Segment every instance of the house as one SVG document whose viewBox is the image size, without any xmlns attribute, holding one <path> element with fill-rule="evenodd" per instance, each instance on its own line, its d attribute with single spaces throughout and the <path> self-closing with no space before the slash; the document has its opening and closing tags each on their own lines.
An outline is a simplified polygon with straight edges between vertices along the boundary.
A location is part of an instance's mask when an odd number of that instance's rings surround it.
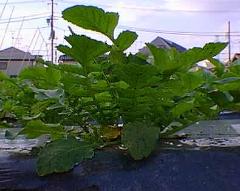
<svg viewBox="0 0 240 191">
<path fill-rule="evenodd" d="M 187 50 L 187 49 L 178 44 L 171 41 L 163 38 L 161 37 L 157 37 L 152 41 L 151 40 L 150 44 L 154 45 L 159 48 L 169 49 L 174 48 L 180 52 L 183 52 Z M 139 48 L 139 53 L 141 53 L 145 55 L 150 55 L 150 51 L 149 50 L 146 46 L 144 47 L 140 49 Z"/>
<path fill-rule="evenodd" d="M 35 65 L 37 59 L 41 57 L 42 56 L 33 55 L 28 52 L 25 52 L 21 50 L 14 47 L 11 47 L 0 51 L 0 71 L 2 71 L 9 75 L 13 77 L 18 75 L 23 68 Z"/>
<path fill-rule="evenodd" d="M 58 63 L 61 64 L 73 64 L 77 62 L 74 60 L 74 59 L 67 55 L 61 55 L 58 60 Z"/>
<path fill-rule="evenodd" d="M 233 62 L 237 60 L 239 60 L 240 62 L 240 53 L 235 53 L 233 58 L 232 61 Z"/>
<path fill-rule="evenodd" d="M 74 64 L 78 63 L 78 62 L 74 60 L 74 59 L 67 55 L 61 55 L 60 57 L 59 55 L 58 63 L 61 64 Z M 97 58 L 99 62 L 100 61 L 106 59 L 108 56 L 109 55 L 106 54 L 102 55 Z"/>
</svg>

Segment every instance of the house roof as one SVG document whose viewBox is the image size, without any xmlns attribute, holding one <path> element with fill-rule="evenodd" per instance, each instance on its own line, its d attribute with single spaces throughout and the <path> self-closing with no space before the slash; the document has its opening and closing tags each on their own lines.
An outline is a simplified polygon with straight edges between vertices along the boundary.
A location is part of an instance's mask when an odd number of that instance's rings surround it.
<svg viewBox="0 0 240 191">
<path fill-rule="evenodd" d="M 71 57 L 67 55 L 60 55 L 58 61 L 59 62 L 73 62 L 76 60 Z M 105 54 L 98 57 L 102 58 L 106 58 L 107 55 Z"/>
<path fill-rule="evenodd" d="M 31 53 L 22 51 L 23 50 L 18 49 L 14 47 L 10 47 L 6 49 L 0 51 L 0 60 L 22 60 L 20 61 L 25 60 L 37 60 L 35 59 L 41 56 L 32 55 Z"/>
<path fill-rule="evenodd" d="M 240 53 L 235 53 L 234 58 L 233 56 L 232 62 L 237 61 L 235 60 L 240 60 Z"/>
<path fill-rule="evenodd" d="M 67 55 L 62 55 L 59 57 L 59 61 L 74 61 L 74 59 Z"/>
<path fill-rule="evenodd" d="M 174 48 L 180 52 L 182 52 L 186 51 L 186 48 L 185 48 L 180 45 L 169 40 L 165 39 L 161 37 L 158 37 L 156 38 L 152 41 L 149 43 L 152 44 L 159 48 L 169 49 Z M 141 53 L 146 54 L 144 55 L 149 55 L 150 53 L 149 49 L 146 46 L 142 48 L 138 51 Z"/>
</svg>

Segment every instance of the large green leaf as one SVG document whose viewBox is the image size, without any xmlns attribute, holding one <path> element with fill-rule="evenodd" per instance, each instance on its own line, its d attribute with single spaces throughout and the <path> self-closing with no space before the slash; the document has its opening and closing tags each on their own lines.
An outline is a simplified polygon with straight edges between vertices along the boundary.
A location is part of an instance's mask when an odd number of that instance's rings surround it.
<svg viewBox="0 0 240 191">
<path fill-rule="evenodd" d="M 57 46 L 58 50 L 70 56 L 81 64 L 86 67 L 87 64 L 110 50 L 110 46 L 100 41 L 94 40 L 90 38 L 83 35 L 72 35 L 64 38 L 68 41 L 67 42 L 72 46 L 70 47 L 63 45 Z"/>
<path fill-rule="evenodd" d="M 0 88 L 1 86 L 0 90 L 0 92 L 2 88 L 4 90 L 6 87 L 6 82 L 10 83 L 7 85 L 13 86 L 11 85 L 16 86 L 13 88 L 17 88 L 15 87 L 19 88 L 18 87 L 17 80 L 13 78 L 11 78 L 5 73 L 1 71 L 0 72 L 0 82 L 2 81 L 5 83 L 0 84 Z"/>
<path fill-rule="evenodd" d="M 97 82 L 92 84 L 91 87 L 94 91 L 98 91 L 99 92 L 108 90 L 108 86 L 109 86 L 107 81 L 105 80 L 101 80 L 97 81 Z"/>
<path fill-rule="evenodd" d="M 183 99 L 183 101 L 179 103 L 172 109 L 172 113 L 174 117 L 178 117 L 188 111 L 189 111 L 194 108 L 194 101 L 192 100 L 188 101 L 184 101 Z"/>
<path fill-rule="evenodd" d="M 238 90 L 240 89 L 240 77 L 227 77 L 229 78 L 225 78 L 214 82 L 214 86 L 218 89 L 222 91 Z"/>
<path fill-rule="evenodd" d="M 46 89 L 40 89 L 33 87 L 31 87 L 32 90 L 35 94 L 35 99 L 42 101 L 44 100 L 53 99 L 58 100 L 59 103 L 63 105 L 64 103 L 64 89 L 60 88 L 58 89 L 48 90 L 50 89 L 44 90 Z"/>
<path fill-rule="evenodd" d="M 76 64 L 62 64 L 58 65 L 58 68 L 63 71 L 65 72 L 72 73 L 81 74 L 79 75 L 83 74 L 83 70 L 82 66 L 78 63 L 74 63 Z"/>
<path fill-rule="evenodd" d="M 46 124 L 39 120 L 34 120 L 29 122 L 28 122 L 26 126 L 19 132 L 19 134 L 23 134 L 27 136 L 27 138 L 34 139 L 32 138 L 36 138 L 42 135 L 49 135 L 53 138 L 51 139 L 56 139 L 64 137 L 66 134 L 66 132 L 62 126 L 58 124 Z"/>
<path fill-rule="evenodd" d="M 147 46 L 151 52 L 154 58 L 154 64 L 158 67 L 161 72 L 172 71 L 170 70 L 175 70 L 180 67 L 180 64 L 176 61 L 178 61 L 176 58 L 179 53 L 175 50 L 177 49 L 173 49 L 167 50 L 169 49 L 158 48 L 155 46 L 151 44 L 147 43 Z"/>
<path fill-rule="evenodd" d="M 112 101 L 112 95 L 107 91 L 103 91 L 105 92 L 98 93 L 94 95 L 96 100 L 96 101 L 101 102 L 105 102 Z"/>
<path fill-rule="evenodd" d="M 123 81 L 120 81 L 116 82 L 111 84 L 111 85 L 119 89 L 126 89 L 130 86 L 125 82 Z"/>
<path fill-rule="evenodd" d="M 132 87 L 142 87 L 146 86 L 147 82 L 150 78 L 156 74 L 156 68 L 153 67 L 155 66 L 148 64 L 139 64 L 135 62 L 132 61 L 126 64 L 120 64 L 116 66 L 115 67 L 113 71 L 113 75 L 115 75 L 121 80 L 125 82 Z"/>
<path fill-rule="evenodd" d="M 57 140 L 48 144 L 43 148 L 39 154 L 37 164 L 37 171 L 40 176 L 43 176 L 48 174 L 55 173 L 65 172 L 69 170 L 75 166 L 78 163 L 84 160 L 85 159 L 89 159 L 93 157 L 94 153 L 93 146 L 88 143 L 71 138 L 66 138 L 68 139 L 63 139 Z"/>
<path fill-rule="evenodd" d="M 109 61 L 113 64 L 123 64 L 127 62 L 127 58 L 125 53 L 123 53 L 123 51 L 116 49 L 112 49 L 109 55 Z"/>
<path fill-rule="evenodd" d="M 226 43 L 217 42 L 215 43 L 208 43 L 203 47 L 203 51 L 205 55 L 206 59 L 208 56 L 208 58 L 213 57 L 217 55 L 223 50 L 225 49 L 228 44 Z"/>
<path fill-rule="evenodd" d="M 222 50 L 224 50 L 227 45 L 227 43 L 222 43 L 216 42 L 218 43 L 209 43 L 207 44 L 202 48 L 195 47 L 184 52 L 180 54 L 179 55 L 177 59 L 179 63 L 181 66 L 181 68 L 188 69 L 192 67 L 199 62 L 204 60 L 208 59 L 208 60 L 219 54 Z"/>
<path fill-rule="evenodd" d="M 0 72 L 0 80 L 8 80 L 9 78 L 6 73 L 5 73 L 1 71 Z"/>
<path fill-rule="evenodd" d="M 55 69 L 56 68 L 48 67 L 28 67 L 21 71 L 19 78 L 22 80 L 31 80 L 34 84 L 36 86 L 40 88 L 48 89 L 56 87 L 60 84 L 59 83 L 61 76 L 60 71 Z"/>
<path fill-rule="evenodd" d="M 207 59 L 211 62 L 211 64 L 215 65 L 214 66 L 213 70 L 215 74 L 219 77 L 223 74 L 224 74 L 225 67 L 223 63 L 222 63 L 218 60 L 213 58 L 209 58 L 211 59 Z"/>
<path fill-rule="evenodd" d="M 209 93 L 209 97 L 211 97 L 214 101 L 217 104 L 225 109 L 224 107 L 228 106 L 231 102 L 233 102 L 234 99 L 232 95 L 228 92 L 213 91 Z"/>
<path fill-rule="evenodd" d="M 204 79 L 204 72 L 200 70 L 200 71 L 195 72 L 191 72 L 181 73 L 179 75 L 179 79 L 182 84 L 180 88 L 183 88 L 188 91 L 191 91 L 199 87 L 204 84 L 205 80 Z"/>
<path fill-rule="evenodd" d="M 122 31 L 124 32 L 120 33 L 118 37 L 115 41 L 115 45 L 118 46 L 119 49 L 123 51 L 130 47 L 135 41 L 136 40 L 138 36 L 135 32 L 129 31 Z"/>
<path fill-rule="evenodd" d="M 126 124 L 124 127 L 122 137 L 122 143 L 127 147 L 130 154 L 135 160 L 140 160 L 149 156 L 154 149 L 157 141 L 159 137 L 159 128 L 153 126 L 149 123 L 142 122 L 138 121 L 140 122 L 135 122 Z"/>
<path fill-rule="evenodd" d="M 170 71 L 179 70 L 180 68 L 185 70 L 186 71 L 197 63 L 206 59 L 210 59 L 218 54 L 225 48 L 227 44 L 225 43 L 208 43 L 202 48 L 194 48 L 190 49 L 185 52 L 181 53 L 178 52 L 174 49 L 169 49 L 171 50 L 166 49 L 158 48 L 151 44 L 147 44 L 147 45 L 151 52 L 154 58 L 154 63 L 159 67 L 160 71 L 165 72 Z"/>
<path fill-rule="evenodd" d="M 79 6 L 74 6 L 67 9 L 63 11 L 63 18 L 68 21 L 80 27 L 102 33 L 108 37 L 113 40 L 114 36 L 114 31 L 118 23 L 119 16 L 117 13 L 109 12 L 104 12 L 104 10 L 96 7 L 91 6 L 77 5 Z"/>
<path fill-rule="evenodd" d="M 63 76 L 62 77 L 61 82 L 63 83 L 65 91 L 69 91 L 67 92 L 71 93 L 71 89 L 75 87 L 80 88 L 81 86 L 82 85 L 87 83 L 87 78 L 85 76 L 76 74 L 74 73 L 65 73 L 61 75 Z"/>
<path fill-rule="evenodd" d="M 227 69 L 229 70 L 229 73 L 225 73 L 225 75 L 240 76 L 240 60 L 239 59 L 234 62 L 229 66 L 228 67 Z"/>
</svg>

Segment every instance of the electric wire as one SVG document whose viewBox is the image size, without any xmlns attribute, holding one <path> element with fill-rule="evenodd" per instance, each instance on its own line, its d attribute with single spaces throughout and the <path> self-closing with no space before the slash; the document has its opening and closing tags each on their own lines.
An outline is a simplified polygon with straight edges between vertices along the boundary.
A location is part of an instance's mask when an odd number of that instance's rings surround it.
<svg viewBox="0 0 240 191">
<path fill-rule="evenodd" d="M 46 26 L 43 26 L 41 27 L 31 27 L 27 28 L 29 27 L 25 28 L 22 28 L 22 30 L 36 30 L 38 28 L 42 29 L 46 29 L 50 27 Z M 5 30 L 5 29 L 0 28 L 0 31 Z M 14 29 L 13 31 L 15 31 Z"/>
<path fill-rule="evenodd" d="M 24 20 L 26 18 L 23 17 L 21 24 L 18 30 L 17 36 L 13 45 L 13 47 L 16 47 L 17 42 L 20 36 L 21 31 L 23 26 Z M 13 55 L 14 51 L 14 49 L 12 49 L 10 54 L 10 58 L 8 62 L 8 65 L 11 61 L 11 59 Z"/>
<path fill-rule="evenodd" d="M 45 39 L 43 35 L 41 30 L 39 29 L 41 28 L 38 28 L 40 36 L 44 42 L 45 44 L 47 55 L 48 55 L 47 58 L 49 61 L 49 54 L 48 43 Z"/>
<path fill-rule="evenodd" d="M 3 14 L 4 14 L 6 7 L 8 3 L 8 0 L 6 0 L 6 3 L 5 1 L 4 6 L 1 12 L 0 17 L 0 21 L 1 19 Z"/>
<path fill-rule="evenodd" d="M 44 3 L 47 1 L 41 0 L 37 0 L 39 1 L 34 0 L 31 0 L 27 1 L 11 1 L 6 4 L 11 5 L 13 5 L 22 4 L 20 5 L 25 4 L 30 4 L 35 3 L 33 4 L 37 3 L 36 4 L 40 3 Z M 4 3 L 0 3 L 0 5 L 4 5 Z"/>
<path fill-rule="evenodd" d="M 120 29 L 131 30 L 132 30 L 140 32 L 152 33 L 163 34 L 181 35 L 188 36 L 217 36 L 215 35 L 221 36 L 225 36 L 228 34 L 223 34 L 224 33 L 228 33 L 226 32 L 222 32 L 222 34 L 217 33 L 208 34 L 200 32 L 194 32 L 178 31 L 168 31 L 153 29 L 142 28 L 126 26 L 121 25 L 117 27 Z M 238 34 L 232 34 L 232 31 L 231 33 L 232 35 L 230 36 L 240 36 L 240 32 L 235 32 Z"/>
<path fill-rule="evenodd" d="M 208 32 L 204 31 L 202 32 L 184 31 L 172 31 L 168 30 L 154 29 L 144 28 L 128 26 L 122 25 L 120 25 L 116 28 L 124 30 L 132 30 L 140 32 L 152 33 L 161 34 L 165 34 L 185 36 L 196 36 L 217 37 L 215 36 L 225 37 L 227 34 L 227 32 Z M 240 32 L 238 31 L 231 31 L 231 36 L 240 36 Z M 55 27 L 58 29 L 62 31 L 66 31 L 66 29 L 59 27 Z"/>
<path fill-rule="evenodd" d="M 11 20 L 15 7 L 13 7 L 11 12 L 10 15 L 9 19 L 5 28 L 5 29 L 2 39 L 0 46 L 0 50 L 2 47 L 6 36 L 9 26 L 9 25 L 11 21 Z"/>
<path fill-rule="evenodd" d="M 49 12 L 45 12 L 41 13 L 27 15 L 23 15 L 18 17 L 12 17 L 12 20 L 18 20 L 24 18 L 22 17 L 28 18 L 32 18 L 33 16 L 33 18 L 37 16 L 46 16 L 50 14 Z M 10 18 L 8 18 L 3 19 L 2 17 L 1 21 L 5 21 L 6 19 L 6 21 Z"/>
<path fill-rule="evenodd" d="M 240 12 L 240 9 L 235 10 L 235 9 L 230 10 L 230 9 L 223 10 L 225 9 L 219 10 L 202 10 L 194 9 L 196 10 L 179 9 L 175 9 L 161 8 L 147 7 L 131 6 L 127 6 L 123 5 L 119 6 L 108 4 L 94 4 L 101 7 L 117 8 L 133 10 L 139 11 L 143 11 L 160 12 L 178 12 L 201 13 L 225 13 L 232 12 L 230 13 L 236 12 L 236 13 Z M 60 1 L 57 3 L 66 3 L 64 4 L 73 3 L 79 3 L 79 1 L 66 1 L 62 0 L 64 1 Z"/>
<path fill-rule="evenodd" d="M 25 19 L 25 21 L 30 21 L 37 20 L 45 18 L 47 18 L 47 16 L 40 16 L 42 17 L 37 17 Z M 15 20 L 8 22 L 0 22 L 0 24 L 14 23 L 16 23 L 21 22 L 20 18 L 19 20 Z"/>
</svg>

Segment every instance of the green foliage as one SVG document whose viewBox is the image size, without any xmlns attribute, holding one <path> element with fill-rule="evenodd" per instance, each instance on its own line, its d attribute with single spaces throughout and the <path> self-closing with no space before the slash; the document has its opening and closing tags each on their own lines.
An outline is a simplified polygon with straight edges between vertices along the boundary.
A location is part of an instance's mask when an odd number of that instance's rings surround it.
<svg viewBox="0 0 240 191">
<path fill-rule="evenodd" d="M 60 139 L 47 144 L 44 148 L 40 151 L 39 156 L 37 163 L 37 171 L 40 176 L 42 176 L 53 173 L 54 172 L 56 173 L 65 172 L 72 168 L 78 163 L 86 159 L 89 159 L 93 157 L 94 153 L 94 148 L 91 144 L 81 141 L 79 141 L 73 138 L 68 138 L 66 139 Z"/>
<path fill-rule="evenodd" d="M 212 87 L 211 92 L 210 90 L 210 95 L 215 102 L 220 106 L 221 110 L 240 111 L 240 87 L 239 83 L 240 77 L 240 72 L 239 61 L 235 61 L 228 66 L 220 70 L 222 71 L 218 73 L 220 67 L 218 66 L 214 68 L 214 73 L 218 72 L 217 76 L 219 77 L 211 81 Z M 220 61 L 219 64 L 221 64 Z"/>
<path fill-rule="evenodd" d="M 79 36 L 80 35 L 72 35 L 68 37 L 65 37 L 66 41 L 71 45 L 71 48 L 67 47 L 69 46 L 60 45 L 58 48 L 58 50 L 70 56 L 80 63 L 81 64 L 85 66 L 83 67 L 87 68 L 88 65 L 87 64 L 92 61 L 99 56 L 100 56 L 109 51 L 110 50 L 110 46 L 105 43 L 91 39 L 83 35 Z"/>
<path fill-rule="evenodd" d="M 194 107 L 194 102 L 191 100 L 187 102 L 186 101 L 185 99 L 184 101 L 179 103 L 172 109 L 172 113 L 174 117 L 180 117 L 181 115 L 182 114 L 188 111 L 191 111 Z"/>
<path fill-rule="evenodd" d="M 20 73 L 19 78 L 21 80 L 31 80 L 37 88 L 45 88 L 49 89 L 57 87 L 59 85 L 59 81 L 61 77 L 61 76 L 58 70 L 53 69 L 55 68 L 50 68 L 41 66 L 37 67 L 30 67 L 25 69 Z"/>
<path fill-rule="evenodd" d="M 111 39 L 115 38 L 114 37 L 114 31 L 118 23 L 119 16 L 117 13 L 109 12 L 105 12 L 102 9 L 91 6 L 86 6 L 80 5 L 82 6 L 74 6 L 69 8 L 64 11 L 63 12 L 63 18 L 68 21 L 80 27 L 94 31 L 99 32 L 105 35 Z"/>
<path fill-rule="evenodd" d="M 208 43 L 202 48 L 194 48 L 187 50 L 188 51 L 182 53 L 178 52 L 174 49 L 169 50 L 165 49 L 159 49 L 153 45 L 149 44 L 147 44 L 147 45 L 151 52 L 154 58 L 154 64 L 156 64 L 161 72 L 164 73 L 168 73 L 172 71 L 181 70 L 187 70 L 194 66 L 197 63 L 201 61 L 206 59 L 210 59 L 218 54 L 225 48 L 227 44 L 225 43 Z"/>
<path fill-rule="evenodd" d="M 19 132 L 29 138 L 36 138 L 42 135 L 49 135 L 52 141 L 44 146 L 39 154 L 38 163 L 38 173 L 42 176 L 56 172 L 64 172 L 72 168 L 78 163 L 94 156 L 94 150 L 108 145 L 123 144 L 134 159 L 140 160 L 149 156 L 154 149 L 160 135 L 166 136 L 175 131 L 199 120 L 215 118 L 219 112 L 225 109 L 232 109 L 240 111 L 240 94 L 239 90 L 240 68 L 238 62 L 227 68 L 213 57 L 226 47 L 226 43 L 208 43 L 202 48 L 193 48 L 182 53 L 174 49 L 161 49 L 147 43 L 151 53 L 149 57 L 138 54 L 134 55 L 123 53 L 137 40 L 137 33 L 129 31 L 124 31 L 115 39 L 114 32 L 118 22 L 118 14 L 105 12 L 101 9 L 90 6 L 74 6 L 63 11 L 63 18 L 81 28 L 98 32 L 108 37 L 111 41 L 111 45 L 104 42 L 95 40 L 83 35 L 73 34 L 65 38 L 69 45 L 59 45 L 57 49 L 75 60 L 77 64 L 64 64 L 56 65 L 42 62 L 34 67 L 24 69 L 18 78 L 13 79 L 0 72 L 0 119 L 10 117 L 23 125 L 23 129 Z M 195 71 L 194 68 L 198 62 L 206 59 L 211 61 L 215 67 L 212 72 L 206 72 L 202 70 Z M 123 120 L 123 130 L 117 123 Z M 0 120 L 0 126 L 7 125 Z M 11 138 L 10 134 L 6 135 Z"/>
<path fill-rule="evenodd" d="M 136 40 L 138 36 L 135 32 L 129 31 L 123 31 L 123 32 L 119 34 L 118 38 L 115 40 L 115 44 L 119 49 L 123 51 L 130 47 L 135 41 Z"/>
<path fill-rule="evenodd" d="M 179 53 L 174 49 L 169 50 L 165 49 L 160 49 L 151 44 L 147 44 L 147 46 L 150 50 L 154 58 L 154 63 L 158 68 L 161 72 L 165 72 L 170 70 L 175 70 L 181 66 L 180 63 L 176 63 L 175 60 L 177 59 L 175 59 Z"/>
<path fill-rule="evenodd" d="M 34 120 L 36 121 L 31 121 L 27 123 L 25 127 L 18 133 L 21 134 L 27 135 L 25 136 L 30 139 L 36 138 L 42 135 L 50 135 L 52 139 L 56 139 L 63 138 L 65 135 L 66 137 L 66 132 L 62 126 L 58 124 L 44 124 L 42 121 L 38 120 Z"/>
<path fill-rule="evenodd" d="M 209 60 L 211 64 L 213 64 L 215 68 L 214 67 L 214 72 L 217 77 L 219 77 L 224 74 L 225 70 L 225 68 L 224 64 L 223 64 L 219 61 L 218 60 L 213 58 L 209 58 L 208 60 Z"/>
<path fill-rule="evenodd" d="M 227 45 L 227 43 L 208 43 L 202 48 L 194 48 L 190 49 L 183 53 L 182 54 L 180 61 L 181 62 L 186 64 L 183 65 L 184 69 L 186 67 L 191 67 L 198 62 L 199 62 L 206 59 L 210 59 L 215 56 L 219 54 L 222 50 L 224 50 Z"/>
<path fill-rule="evenodd" d="M 217 88 L 222 91 L 227 91 L 231 90 L 238 89 L 240 88 L 240 77 L 227 77 L 229 78 L 220 79 L 222 80 L 215 81 L 216 87 Z"/>
<path fill-rule="evenodd" d="M 145 122 L 137 121 L 133 123 L 129 123 L 125 125 L 123 131 L 122 140 L 123 144 L 127 147 L 131 156 L 136 160 L 140 160 L 149 156 L 151 152 L 155 149 L 155 146 L 159 137 L 159 128 L 154 126 L 148 122 Z"/>
</svg>

